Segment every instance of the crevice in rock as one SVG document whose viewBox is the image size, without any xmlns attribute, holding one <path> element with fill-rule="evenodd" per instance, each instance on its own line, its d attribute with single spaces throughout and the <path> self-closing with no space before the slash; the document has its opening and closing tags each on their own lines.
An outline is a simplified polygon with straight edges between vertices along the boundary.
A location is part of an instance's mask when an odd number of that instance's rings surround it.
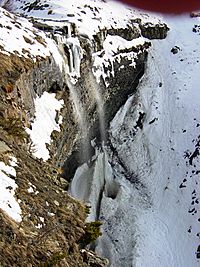
<svg viewBox="0 0 200 267">
<path fill-rule="evenodd" d="M 121 158 L 117 150 L 113 145 L 111 141 L 109 141 L 109 147 L 111 151 L 112 155 L 112 167 L 115 167 L 115 165 L 119 165 L 121 174 L 132 184 L 133 184 L 138 191 L 142 194 L 147 201 L 147 205 L 149 206 L 153 205 L 151 203 L 151 196 L 150 196 L 146 187 L 141 181 L 137 173 L 135 173 L 131 171 L 127 168 L 126 164 Z"/>
</svg>

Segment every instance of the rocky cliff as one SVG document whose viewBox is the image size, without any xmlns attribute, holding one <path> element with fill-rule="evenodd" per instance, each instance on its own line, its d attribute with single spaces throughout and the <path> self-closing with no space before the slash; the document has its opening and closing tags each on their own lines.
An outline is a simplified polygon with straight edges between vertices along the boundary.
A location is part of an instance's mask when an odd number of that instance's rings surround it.
<svg viewBox="0 0 200 267">
<path fill-rule="evenodd" d="M 154 80 L 150 85 L 153 91 L 163 87 L 163 81 L 158 62 L 147 68 L 147 59 L 156 58 L 151 49 L 154 40 L 166 39 L 169 28 L 160 18 L 126 8 L 111 1 L 56 1 L 37 1 L 2 1 L 0 28 L 1 33 L 0 52 L 0 112 L 1 120 L 0 124 L 1 138 L 0 142 L 1 160 L 0 169 L 4 191 L 1 201 L 1 245 L 0 262 L 2 266 L 76 266 L 107 266 L 109 262 L 83 247 L 83 238 L 87 233 L 86 219 L 88 210 L 85 204 L 71 197 L 67 191 L 80 200 L 92 204 L 88 221 L 104 220 L 102 239 L 91 247 L 110 260 L 111 266 L 134 266 L 137 238 L 137 229 L 130 230 L 137 220 L 136 203 L 148 211 L 153 205 L 152 193 L 149 187 L 147 176 L 156 177 L 155 172 L 152 168 L 154 160 L 148 138 L 150 129 L 146 125 L 151 125 L 158 120 L 157 116 L 150 118 L 148 105 L 154 97 L 148 95 L 151 89 L 143 96 L 138 88 L 142 78 L 150 69 L 154 69 Z"/>
</svg>

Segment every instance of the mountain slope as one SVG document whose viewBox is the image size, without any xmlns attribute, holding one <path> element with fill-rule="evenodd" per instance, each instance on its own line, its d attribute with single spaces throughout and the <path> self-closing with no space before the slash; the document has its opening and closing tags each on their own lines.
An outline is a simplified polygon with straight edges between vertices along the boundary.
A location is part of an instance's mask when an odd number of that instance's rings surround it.
<svg viewBox="0 0 200 267">
<path fill-rule="evenodd" d="M 200 167 L 199 156 L 199 131 L 200 123 L 199 113 L 200 109 L 199 78 L 200 51 L 199 40 L 199 35 L 193 32 L 194 24 L 199 22 L 199 18 L 194 20 L 186 16 L 180 16 L 173 18 L 167 17 L 166 22 L 171 29 L 165 41 L 153 41 L 149 56 L 146 72 L 139 85 L 137 95 L 132 96 L 125 105 L 117 114 L 111 124 L 110 135 L 112 146 L 109 162 L 113 165 L 113 174 L 120 187 L 119 191 L 114 200 L 103 196 L 101 215 L 105 222 L 105 235 L 96 250 L 103 251 L 104 255 L 111 257 L 112 262 L 111 266 L 134 266 L 163 267 L 172 266 L 187 267 L 199 266 L 199 237 L 200 225 L 199 202 L 199 171 Z M 138 120 L 140 114 L 144 114 L 142 125 L 138 126 Z M 177 48 L 177 55 L 170 52 L 173 47 Z"/>
<path fill-rule="evenodd" d="M 71 185 L 71 191 L 74 196 L 89 201 L 93 208 L 89 219 L 93 219 L 97 216 L 104 221 L 103 228 L 104 232 L 97 245 L 96 250 L 110 260 L 112 266 L 170 266 L 190 267 L 199 265 L 199 232 L 200 228 L 199 209 L 199 96 L 199 33 L 193 29 L 198 29 L 199 19 L 186 16 L 168 17 L 163 18 L 170 29 L 167 39 L 161 41 L 154 40 L 150 49 L 146 71 L 135 93 L 131 96 L 123 107 L 118 112 L 110 125 L 108 145 L 104 149 L 104 154 L 100 153 L 93 167 L 88 169 L 85 165 L 78 169 Z"/>
<path fill-rule="evenodd" d="M 97 256 L 80 247 L 80 238 L 84 235 L 86 211 L 85 206 L 67 195 L 66 191 L 70 182 L 69 190 L 72 195 L 92 205 L 87 221 L 101 220 L 103 234 L 92 247 L 100 255 L 109 259 L 111 267 L 168 267 L 199 267 L 199 240 L 200 236 L 199 191 L 200 107 L 199 80 L 200 48 L 199 43 L 200 19 L 186 15 L 174 17 L 163 17 L 127 8 L 117 2 L 96 0 L 72 1 L 56 0 L 50 1 L 37 0 L 19 1 L 0 1 L 1 5 L 5 5 L 9 10 L 27 18 L 19 18 L 1 8 L 1 59 L 1 63 L 10 62 L 1 69 L 1 114 L 0 172 L 6 194 L 6 208 L 2 205 L 1 220 L 6 229 L 2 228 L 2 252 L 5 243 L 8 248 L 5 266 L 13 265 L 12 251 L 16 251 L 13 257 L 18 256 L 24 248 L 28 248 L 22 256 L 25 261 L 30 248 L 31 264 L 40 264 L 51 263 L 58 256 L 61 266 L 92 266 L 90 255 L 97 265 Z M 6 125 L 10 118 L 10 113 L 15 118 L 14 125 L 23 130 L 22 137 L 12 135 Z M 12 214 L 11 203 L 17 207 L 17 221 Z M 107 266 L 106 260 L 100 260 L 99 266 Z M 34 243 L 41 245 L 34 250 Z M 20 118 L 20 124 L 16 124 L 16 118 Z M 46 245 L 47 231 L 50 235 Z M 3 265 L 3 251 L 0 257 Z M 13 158 L 17 165 L 13 167 Z M 24 241 L 18 245 L 20 238 Z"/>
</svg>

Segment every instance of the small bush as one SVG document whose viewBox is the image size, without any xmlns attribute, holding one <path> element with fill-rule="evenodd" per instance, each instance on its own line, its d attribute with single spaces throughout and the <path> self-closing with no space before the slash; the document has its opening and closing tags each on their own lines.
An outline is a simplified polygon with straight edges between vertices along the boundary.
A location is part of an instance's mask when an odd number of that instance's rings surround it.
<svg viewBox="0 0 200 267">
<path fill-rule="evenodd" d="M 96 241 L 97 238 L 102 235 L 100 228 L 100 226 L 103 224 L 99 221 L 93 221 L 95 222 L 86 223 L 85 227 L 84 231 L 85 229 L 85 234 L 83 236 L 80 241 L 80 244 L 84 247 L 95 241 Z"/>
<path fill-rule="evenodd" d="M 63 253 L 56 253 L 54 254 L 53 254 L 51 258 L 46 262 L 41 265 L 41 267 L 51 267 L 55 266 L 67 256 Z"/>
<path fill-rule="evenodd" d="M 88 216 L 90 214 L 90 210 L 91 206 L 86 205 L 85 208 L 85 212 Z"/>
<path fill-rule="evenodd" d="M 2 127 L 4 131 L 6 131 L 10 136 L 17 137 L 20 139 L 25 139 L 29 136 L 28 135 L 25 131 L 22 121 L 21 122 L 20 118 L 13 117 L 10 117 L 6 118 L 2 118 L 0 121 L 0 127 Z"/>
</svg>

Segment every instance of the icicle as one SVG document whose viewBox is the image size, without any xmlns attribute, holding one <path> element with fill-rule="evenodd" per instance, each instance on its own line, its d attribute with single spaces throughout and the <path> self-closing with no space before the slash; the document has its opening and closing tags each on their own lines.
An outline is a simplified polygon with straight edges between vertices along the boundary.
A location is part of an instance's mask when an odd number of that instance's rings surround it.
<svg viewBox="0 0 200 267">
<path fill-rule="evenodd" d="M 73 57 L 74 69 L 74 73 L 78 76 L 76 77 L 80 77 L 80 67 L 82 55 L 82 51 L 79 45 L 74 45 L 73 48 Z"/>
<path fill-rule="evenodd" d="M 69 74 L 73 73 L 74 66 L 73 59 L 73 46 L 71 45 L 66 46 L 70 49 L 68 49 L 69 51 L 70 58 L 69 61 Z"/>
<path fill-rule="evenodd" d="M 70 73 L 69 73 L 72 78 L 75 77 L 77 78 L 80 77 L 80 67 L 82 56 L 82 50 L 80 44 L 80 43 L 77 37 L 71 37 L 67 39 L 67 44 L 69 48 L 70 52 Z"/>
<path fill-rule="evenodd" d="M 80 68 L 82 56 L 83 55 L 80 43 L 78 37 L 72 37 L 71 23 L 66 24 L 66 35 L 67 36 L 54 33 L 54 37 L 56 37 L 56 41 L 57 41 L 60 52 L 64 60 L 63 65 L 63 71 L 69 75 L 73 84 L 75 84 L 80 76 Z"/>
</svg>

